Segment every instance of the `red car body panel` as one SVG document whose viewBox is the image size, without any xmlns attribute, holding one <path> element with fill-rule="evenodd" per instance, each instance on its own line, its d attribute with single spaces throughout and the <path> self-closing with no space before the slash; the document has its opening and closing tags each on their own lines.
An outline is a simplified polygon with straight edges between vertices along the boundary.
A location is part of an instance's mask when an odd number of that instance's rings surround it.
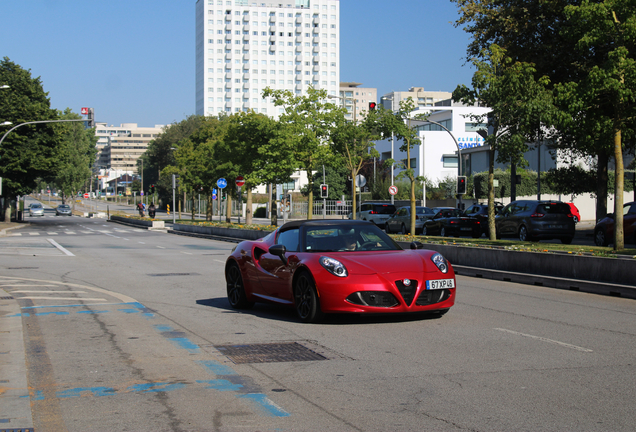
<svg viewBox="0 0 636 432">
<path fill-rule="evenodd" d="M 454 269 L 448 262 L 448 273 L 442 273 L 430 258 L 437 252 L 423 249 L 371 251 L 325 252 L 285 252 L 286 265 L 279 256 L 268 253 L 269 247 L 275 244 L 277 231 L 261 240 L 240 242 L 228 258 L 226 266 L 233 261 L 237 263 L 242 274 L 246 297 L 251 302 L 269 302 L 291 306 L 294 305 L 293 287 L 295 275 L 302 271 L 309 271 L 314 281 L 321 308 L 324 313 L 400 313 L 445 310 L 453 306 L 455 299 L 455 288 L 447 289 L 448 297 L 437 303 L 418 305 L 417 300 L 421 295 L 425 297 L 427 292 L 439 290 L 426 290 L 426 280 L 453 279 L 453 286 L 456 286 Z M 347 300 L 348 296 L 361 291 L 388 291 L 398 300 L 399 304 L 391 307 L 368 306 L 353 303 Z M 344 264 L 348 271 L 348 277 L 338 277 L 323 267 L 318 260 L 323 256 L 334 258 Z M 405 279 L 416 281 L 410 303 L 406 301 L 395 283 Z"/>
</svg>

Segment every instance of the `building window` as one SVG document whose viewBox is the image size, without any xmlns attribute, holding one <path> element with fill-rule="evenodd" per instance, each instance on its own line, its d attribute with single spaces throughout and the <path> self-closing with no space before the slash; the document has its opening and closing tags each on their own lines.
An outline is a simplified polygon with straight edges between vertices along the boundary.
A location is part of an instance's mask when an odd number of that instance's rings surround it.
<svg viewBox="0 0 636 432">
<path fill-rule="evenodd" d="M 443 167 L 446 168 L 457 168 L 458 166 L 458 157 L 455 155 L 443 155 L 442 159 L 443 161 Z"/>
</svg>

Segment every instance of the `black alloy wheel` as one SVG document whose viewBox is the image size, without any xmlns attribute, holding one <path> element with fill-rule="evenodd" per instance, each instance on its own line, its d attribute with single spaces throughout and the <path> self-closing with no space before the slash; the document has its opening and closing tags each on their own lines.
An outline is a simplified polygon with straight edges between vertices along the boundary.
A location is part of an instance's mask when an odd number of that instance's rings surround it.
<svg viewBox="0 0 636 432">
<path fill-rule="evenodd" d="M 445 227 L 443 226 L 442 225 L 440 232 L 440 236 L 445 237 L 447 236 L 447 232 Z"/>
<path fill-rule="evenodd" d="M 608 246 L 609 244 L 609 240 L 606 235 L 605 231 L 601 228 L 600 228 L 596 230 L 594 235 L 594 239 L 596 246 Z"/>
<path fill-rule="evenodd" d="M 533 240 L 529 234 L 527 229 L 525 225 L 522 225 L 519 230 L 519 240 L 522 241 L 533 241 Z"/>
<path fill-rule="evenodd" d="M 245 293 L 244 286 L 240 269 L 236 263 L 231 263 L 226 270 L 227 295 L 231 306 L 236 309 L 250 309 L 255 303 L 248 301 Z"/>
<path fill-rule="evenodd" d="M 407 231 L 405 225 L 405 224 L 402 224 L 401 230 L 401 234 L 404 235 L 408 234 L 407 233 Z"/>
<path fill-rule="evenodd" d="M 316 323 L 322 320 L 324 314 L 321 310 L 314 282 L 310 275 L 304 270 L 298 277 L 295 283 L 294 290 L 294 298 L 297 314 L 301 321 L 307 323 Z"/>
</svg>

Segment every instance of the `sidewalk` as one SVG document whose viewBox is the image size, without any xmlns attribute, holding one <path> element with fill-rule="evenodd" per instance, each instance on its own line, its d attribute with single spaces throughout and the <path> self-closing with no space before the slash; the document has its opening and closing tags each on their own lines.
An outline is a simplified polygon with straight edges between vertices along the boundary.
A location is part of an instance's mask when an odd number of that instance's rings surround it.
<svg viewBox="0 0 636 432">
<path fill-rule="evenodd" d="M 8 222 L 0 222 L 0 237 L 6 235 L 8 231 L 28 226 L 29 225 L 28 223 Z"/>
</svg>

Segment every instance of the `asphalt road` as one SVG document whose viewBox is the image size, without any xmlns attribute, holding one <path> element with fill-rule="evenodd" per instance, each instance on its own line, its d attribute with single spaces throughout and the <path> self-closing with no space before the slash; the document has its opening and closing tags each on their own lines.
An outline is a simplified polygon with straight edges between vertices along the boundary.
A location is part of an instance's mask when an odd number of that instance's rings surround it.
<svg viewBox="0 0 636 432">
<path fill-rule="evenodd" d="M 226 299 L 222 265 L 234 244 L 141 230 L 94 219 L 56 217 L 48 214 L 0 239 L 0 288 L 14 299 L 0 299 L 0 347 L 21 330 L 26 358 L 23 378 L 5 358 L 16 353 L 18 342 L 0 352 L 0 427 L 34 427 L 36 431 L 451 431 L 632 431 L 636 422 L 636 342 L 636 303 L 632 300 L 458 276 L 458 302 L 444 318 L 333 316 L 320 325 L 301 325 L 290 310 L 263 304 L 243 313 L 232 310 Z M 288 356 L 283 361 L 257 362 L 254 353 L 234 358 L 232 350 L 274 343 Z"/>
</svg>

